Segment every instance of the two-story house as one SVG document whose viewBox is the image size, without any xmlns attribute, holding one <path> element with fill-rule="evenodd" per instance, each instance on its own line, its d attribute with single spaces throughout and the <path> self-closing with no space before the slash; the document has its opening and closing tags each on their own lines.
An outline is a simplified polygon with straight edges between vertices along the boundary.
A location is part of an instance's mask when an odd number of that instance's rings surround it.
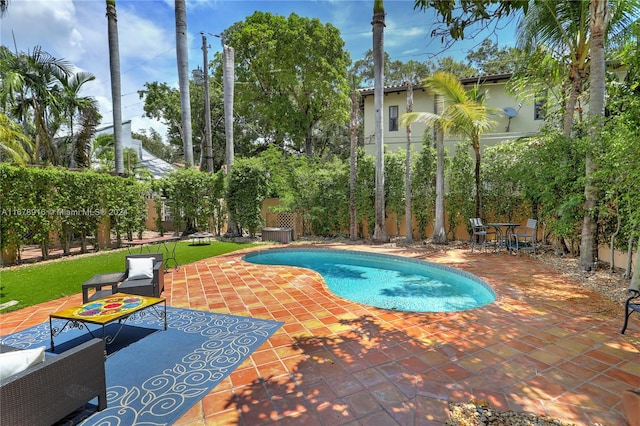
<svg viewBox="0 0 640 426">
<path fill-rule="evenodd" d="M 481 88 L 487 91 L 486 105 L 502 110 L 503 114 L 495 118 L 498 123 L 493 130 L 485 133 L 481 140 L 481 147 L 484 148 L 501 142 L 535 134 L 542 127 L 543 117 L 542 104 L 537 102 L 528 103 L 522 103 L 506 92 L 505 87 L 511 77 L 509 73 L 465 78 L 460 80 L 465 87 L 470 88 L 475 84 L 480 84 Z M 407 85 L 385 87 L 383 105 L 384 110 L 383 137 L 386 151 L 405 150 L 407 141 L 406 128 L 399 125 L 399 116 L 406 112 L 407 102 Z M 366 152 L 371 155 L 375 154 L 375 121 L 374 88 L 360 90 L 364 107 L 364 142 Z M 413 112 L 434 112 L 435 102 L 434 95 L 421 86 L 413 86 Z M 426 123 L 413 123 L 412 128 L 412 150 L 417 153 L 421 148 L 423 135 L 426 128 Z M 445 135 L 445 148 L 451 152 L 459 138 Z"/>
</svg>

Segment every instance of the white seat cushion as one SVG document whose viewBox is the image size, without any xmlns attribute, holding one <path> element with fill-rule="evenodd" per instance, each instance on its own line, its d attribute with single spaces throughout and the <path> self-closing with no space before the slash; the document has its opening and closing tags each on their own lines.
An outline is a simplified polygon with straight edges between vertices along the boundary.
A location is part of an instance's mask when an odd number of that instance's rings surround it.
<svg viewBox="0 0 640 426">
<path fill-rule="evenodd" d="M 151 257 L 152 258 L 128 258 L 128 274 L 127 278 L 130 280 L 153 278 L 153 267 L 155 258 Z"/>
<path fill-rule="evenodd" d="M 1 381 L 30 367 L 44 361 L 44 356 L 45 346 L 37 348 L 13 351 L 0 354 L 0 381 Z"/>
</svg>

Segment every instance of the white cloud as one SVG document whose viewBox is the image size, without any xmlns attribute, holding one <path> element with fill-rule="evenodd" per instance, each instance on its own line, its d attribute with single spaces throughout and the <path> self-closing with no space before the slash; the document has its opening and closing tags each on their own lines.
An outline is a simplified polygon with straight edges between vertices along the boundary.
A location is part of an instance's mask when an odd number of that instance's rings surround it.
<svg viewBox="0 0 640 426">
<path fill-rule="evenodd" d="M 171 49 L 175 50 L 175 28 L 171 27 L 167 28 L 135 14 L 135 10 L 128 8 L 118 10 L 118 31 L 120 43 L 120 53 L 122 59 L 131 58 L 136 61 L 142 62 L 150 60 Z"/>
<path fill-rule="evenodd" d="M 31 50 L 36 46 L 42 46 L 44 50 L 60 58 L 61 51 L 65 50 L 80 56 L 84 52 L 83 37 L 76 29 L 76 8 L 71 0 L 58 0 L 47 2 L 17 1 L 11 2 L 6 16 L 2 18 L 1 35 L 4 44 L 13 48 L 13 40 L 15 36 L 15 42 L 19 51 Z M 73 61 L 72 55 L 64 55 L 63 58 Z"/>
</svg>

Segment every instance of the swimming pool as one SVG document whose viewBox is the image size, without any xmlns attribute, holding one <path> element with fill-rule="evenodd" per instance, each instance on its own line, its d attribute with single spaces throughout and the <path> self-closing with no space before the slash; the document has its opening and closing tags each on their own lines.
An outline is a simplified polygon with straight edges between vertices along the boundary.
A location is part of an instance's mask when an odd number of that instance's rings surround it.
<svg viewBox="0 0 640 426">
<path fill-rule="evenodd" d="M 345 250 L 298 248 L 294 249 L 271 249 L 259 251 L 245 255 L 242 260 L 255 264 L 296 266 L 314 270 L 321 274 L 330 290 L 337 295 L 346 299 L 360 303 L 381 308 L 417 312 L 446 312 L 472 309 L 492 303 L 496 297 L 495 292 L 487 283 L 470 273 L 446 266 L 419 260 L 390 255 Z"/>
</svg>

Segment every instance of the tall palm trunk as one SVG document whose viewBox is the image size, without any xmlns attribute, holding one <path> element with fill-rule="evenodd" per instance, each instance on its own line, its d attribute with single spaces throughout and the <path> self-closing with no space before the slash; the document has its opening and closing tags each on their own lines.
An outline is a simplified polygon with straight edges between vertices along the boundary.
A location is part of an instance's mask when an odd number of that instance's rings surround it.
<svg viewBox="0 0 640 426">
<path fill-rule="evenodd" d="M 357 146 L 358 124 L 358 113 L 359 109 L 358 94 L 354 84 L 351 93 L 351 105 L 350 128 L 350 177 L 349 182 L 350 190 L 349 201 L 350 223 L 350 238 L 353 242 L 358 238 L 357 231 L 356 189 L 357 171 Z"/>
<path fill-rule="evenodd" d="M 583 224 L 582 228 L 579 267 L 585 270 L 589 270 L 594 267 L 597 259 L 597 216 L 596 207 L 598 200 L 598 188 L 594 181 L 594 176 L 597 170 L 597 165 L 592 150 L 596 147 L 598 130 L 602 123 L 605 110 L 605 74 L 606 70 L 605 59 L 605 36 L 610 18 L 607 0 L 591 0 L 590 7 L 590 30 L 591 34 L 590 55 L 591 59 L 590 70 L 590 97 L 589 110 L 591 147 L 587 151 L 585 165 L 584 213 Z"/>
<path fill-rule="evenodd" d="M 563 119 L 563 135 L 566 137 L 570 137 L 573 126 L 574 116 L 578 99 L 583 90 L 583 86 L 586 70 L 577 66 L 572 66 L 569 79 L 570 79 L 571 84 L 568 97 L 565 105 L 565 109 Z"/>
<path fill-rule="evenodd" d="M 447 239 L 445 225 L 444 178 L 444 131 L 441 124 L 436 122 L 434 126 L 436 130 L 436 149 L 437 153 L 436 172 L 436 191 L 435 218 L 433 238 L 433 242 L 437 244 L 447 244 Z M 435 110 L 435 114 L 443 114 L 440 109 L 444 110 L 444 106 L 440 107 L 442 100 L 441 96 L 436 95 Z"/>
<path fill-rule="evenodd" d="M 475 155 L 475 188 L 476 192 L 475 197 L 476 217 L 482 217 L 481 190 L 481 156 L 479 136 L 474 129 L 472 132 L 472 144 Z"/>
<path fill-rule="evenodd" d="M 406 138 L 407 136 L 405 163 L 405 233 L 407 242 L 413 242 L 412 212 L 412 193 L 411 188 L 412 184 L 411 177 L 411 136 L 412 132 L 411 125 L 406 126 Z M 407 85 L 407 99 L 406 112 L 409 113 L 413 112 L 413 84 L 410 80 Z"/>
<path fill-rule="evenodd" d="M 444 132 L 440 126 L 436 124 L 436 153 L 437 157 L 436 164 L 436 189 L 435 212 L 434 230 L 432 238 L 434 244 L 447 244 L 447 238 L 445 224 L 445 213 L 444 190 Z"/>
<path fill-rule="evenodd" d="M 203 83 L 204 87 L 205 109 L 204 113 L 205 115 L 205 135 L 204 146 L 206 169 L 208 173 L 214 173 L 212 145 L 211 113 L 210 102 L 209 79 L 208 67 L 209 69 L 207 40 L 206 35 L 202 34 L 203 66 Z"/>
<path fill-rule="evenodd" d="M 235 71 L 234 69 L 235 53 L 233 48 L 223 44 L 223 79 L 224 101 L 225 131 L 226 149 L 225 148 L 226 168 L 227 176 L 231 173 L 232 167 L 234 160 L 234 118 L 233 114 L 234 100 L 234 93 Z M 231 236 L 237 236 L 239 233 L 232 213 L 229 210 L 227 220 L 227 234 Z"/>
<path fill-rule="evenodd" d="M 384 176 L 384 153 L 383 122 L 384 116 L 383 111 L 384 105 L 383 101 L 384 93 L 384 38 L 385 14 L 383 0 L 374 0 L 374 12 L 372 21 L 373 31 L 374 84 L 375 124 L 376 156 L 375 185 L 375 224 L 373 240 L 377 242 L 387 242 L 389 239 L 386 232 L 385 219 L 385 199 Z"/>
<path fill-rule="evenodd" d="M 192 132 L 189 81 L 188 48 L 186 11 L 185 0 L 175 0 L 176 45 L 177 53 L 177 63 L 179 82 L 181 113 L 183 146 L 185 161 L 185 167 L 190 168 L 194 163 L 192 141 Z"/>
<path fill-rule="evenodd" d="M 106 12 L 108 23 L 108 36 L 111 83 L 113 125 L 114 135 L 115 167 L 116 174 L 124 174 L 123 144 L 122 123 L 121 90 L 120 63 L 119 56 L 119 47 L 116 8 L 116 0 L 106 0 Z"/>
</svg>

